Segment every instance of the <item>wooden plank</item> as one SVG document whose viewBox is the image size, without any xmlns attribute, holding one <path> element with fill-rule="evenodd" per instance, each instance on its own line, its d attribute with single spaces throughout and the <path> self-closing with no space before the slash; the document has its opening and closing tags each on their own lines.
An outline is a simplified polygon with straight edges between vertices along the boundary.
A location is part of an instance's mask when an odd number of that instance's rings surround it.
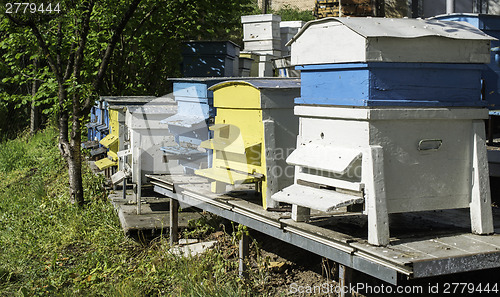
<svg viewBox="0 0 500 297">
<path fill-rule="evenodd" d="M 330 146 L 314 143 L 308 143 L 299 146 L 293 151 L 287 159 L 287 163 L 297 166 L 305 167 L 322 170 L 339 174 L 345 174 L 349 168 L 349 167 L 353 165 L 355 161 L 361 158 L 362 154 L 360 150 L 354 149 Z"/>
<path fill-rule="evenodd" d="M 491 198 L 489 181 L 488 164 L 486 145 L 486 139 L 483 121 L 473 121 L 472 125 L 473 127 L 473 153 L 472 160 L 473 174 L 472 197 L 470 205 L 472 232 L 479 234 L 490 234 L 494 232 L 491 205 Z"/>
<path fill-rule="evenodd" d="M 380 146 L 371 146 L 363 161 L 363 175 L 362 179 L 365 183 L 366 203 L 366 210 L 368 217 L 368 243 L 375 245 L 387 245 L 389 242 L 389 223 L 386 200 L 385 187 L 384 162 L 383 148 Z"/>
<path fill-rule="evenodd" d="M 253 175 L 249 174 L 240 173 L 235 171 L 221 168 L 209 168 L 205 169 L 195 170 L 196 174 L 210 179 L 222 182 L 229 184 L 249 183 L 256 182 L 262 179 Z"/>
<path fill-rule="evenodd" d="M 318 189 L 307 186 L 296 184 L 294 184 L 273 195 L 274 200 L 313 209 L 316 209 L 321 211 L 328 212 L 338 208 L 358 203 L 362 203 L 365 199 L 362 197 L 340 193 L 333 190 Z"/>
</svg>

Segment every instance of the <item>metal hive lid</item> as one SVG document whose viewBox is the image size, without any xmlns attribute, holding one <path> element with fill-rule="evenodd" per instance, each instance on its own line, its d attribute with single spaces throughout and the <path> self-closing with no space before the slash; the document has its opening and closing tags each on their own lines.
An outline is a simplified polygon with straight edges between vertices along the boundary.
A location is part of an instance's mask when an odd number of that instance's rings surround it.
<svg viewBox="0 0 500 297">
<path fill-rule="evenodd" d="M 209 88 L 209 90 L 214 91 L 223 87 L 242 84 L 249 85 L 255 88 L 260 89 L 269 89 L 273 88 L 273 89 L 277 88 L 282 89 L 291 89 L 300 88 L 300 79 L 292 78 L 287 79 L 287 78 L 276 79 L 270 78 L 272 79 L 254 79 L 246 80 L 248 79 L 235 80 L 227 81 L 219 83 Z"/>
<path fill-rule="evenodd" d="M 474 40 L 496 40 L 496 39 L 484 33 L 475 27 L 465 22 L 443 21 L 432 19 L 425 20 L 421 19 L 395 18 L 375 18 L 369 17 L 365 18 L 335 17 L 330 17 L 308 22 L 286 45 L 289 46 L 306 30 L 311 26 L 324 24 L 335 25 L 343 25 L 360 35 L 366 38 L 391 37 L 396 38 L 413 38 L 434 36 L 439 37 L 455 39 Z"/>
</svg>

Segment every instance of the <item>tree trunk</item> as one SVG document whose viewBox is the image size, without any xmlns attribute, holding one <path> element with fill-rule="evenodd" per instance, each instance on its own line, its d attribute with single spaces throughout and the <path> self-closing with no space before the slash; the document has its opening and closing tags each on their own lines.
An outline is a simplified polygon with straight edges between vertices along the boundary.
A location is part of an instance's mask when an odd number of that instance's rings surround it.
<svg viewBox="0 0 500 297">
<path fill-rule="evenodd" d="M 30 133 L 33 135 L 40 127 L 40 107 L 35 104 L 35 100 L 33 100 L 31 105 L 30 114 Z M 32 85 L 32 96 L 34 97 L 36 94 L 38 90 L 39 86 L 39 81 L 36 79 L 34 79 Z M 34 60 L 33 64 L 34 68 L 35 73 L 38 69 L 38 59 L 34 59 Z"/>
<path fill-rule="evenodd" d="M 71 203 L 81 206 L 84 204 L 83 185 L 82 172 L 82 168 L 81 141 L 81 133 L 80 120 L 75 117 L 72 122 L 73 127 L 72 128 L 71 139 L 69 148 L 71 152 L 66 159 L 68 165 Z"/>
</svg>

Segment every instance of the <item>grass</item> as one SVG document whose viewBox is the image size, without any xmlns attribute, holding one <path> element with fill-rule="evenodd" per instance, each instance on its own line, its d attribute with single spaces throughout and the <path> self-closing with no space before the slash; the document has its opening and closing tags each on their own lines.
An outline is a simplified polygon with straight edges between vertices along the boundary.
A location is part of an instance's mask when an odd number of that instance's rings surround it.
<svg viewBox="0 0 500 297">
<path fill-rule="evenodd" d="M 251 282 L 241 282 L 237 276 L 237 260 L 235 256 L 227 258 L 222 250 L 212 250 L 198 257 L 183 258 L 169 254 L 167 240 L 161 237 L 146 245 L 134 241 L 123 234 L 116 215 L 104 192 L 102 178 L 91 173 L 87 167 L 84 171 L 84 183 L 87 203 L 85 207 L 80 208 L 69 203 L 67 184 L 67 171 L 57 149 L 57 132 L 50 127 L 34 136 L 22 135 L 16 139 L 0 143 L 0 296 L 203 296 L 253 296 Z"/>
</svg>

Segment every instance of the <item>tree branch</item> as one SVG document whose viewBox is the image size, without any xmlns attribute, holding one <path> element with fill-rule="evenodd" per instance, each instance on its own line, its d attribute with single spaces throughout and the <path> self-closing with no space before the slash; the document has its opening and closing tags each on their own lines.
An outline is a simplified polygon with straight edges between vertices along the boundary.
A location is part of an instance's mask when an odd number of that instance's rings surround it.
<svg viewBox="0 0 500 297">
<path fill-rule="evenodd" d="M 103 80 L 104 75 L 106 71 L 117 42 L 118 42 L 123 31 L 128 22 L 136 10 L 141 0 L 133 0 L 128 9 L 125 13 L 123 17 L 113 31 L 113 34 L 109 42 L 104 55 L 101 62 L 100 67 L 92 85 L 94 91 L 98 92 Z M 90 96 L 86 100 L 84 106 L 84 113 L 90 110 L 93 103 L 93 101 Z"/>
</svg>

